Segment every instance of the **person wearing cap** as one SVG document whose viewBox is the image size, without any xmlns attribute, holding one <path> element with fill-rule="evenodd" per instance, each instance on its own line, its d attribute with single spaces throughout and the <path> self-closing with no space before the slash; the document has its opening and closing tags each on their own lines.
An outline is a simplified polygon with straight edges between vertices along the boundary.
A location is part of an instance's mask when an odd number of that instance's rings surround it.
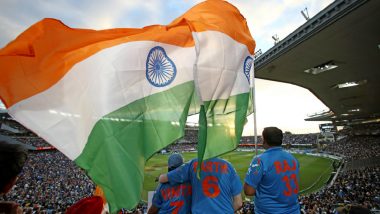
<svg viewBox="0 0 380 214">
<path fill-rule="evenodd" d="M 245 178 L 244 191 L 246 196 L 254 196 L 255 214 L 268 213 L 300 214 L 300 206 L 298 201 L 299 187 L 299 163 L 296 158 L 289 153 L 282 150 L 281 146 L 283 138 L 283 134 L 281 130 L 276 127 L 265 127 L 262 133 L 263 141 L 263 146 L 266 150 L 265 152 L 253 158 Z"/>
<path fill-rule="evenodd" d="M 15 144 L 10 143 L 5 140 L 1 140 L 0 143 L 0 194 L 5 200 L 5 194 L 8 193 L 15 184 L 18 178 L 18 174 L 20 173 L 27 158 L 27 150 L 23 147 L 21 145 Z M 23 213 L 22 208 L 18 204 L 14 202 L 2 201 L 0 204 L 0 213 Z"/>
<path fill-rule="evenodd" d="M 161 213 L 173 213 L 184 214 L 191 213 L 190 208 L 191 210 L 191 202 L 192 188 L 189 182 L 178 184 L 173 184 L 169 183 L 159 184 L 156 190 L 152 201 L 152 205 L 148 211 L 148 214 Z M 175 153 L 170 156 L 168 160 L 168 172 L 174 170 L 183 164 L 183 159 L 182 155 Z"/>
<path fill-rule="evenodd" d="M 240 179 L 232 165 L 232 164 L 225 160 L 218 158 L 212 158 L 202 162 L 199 175 L 197 174 L 198 160 L 194 159 L 178 168 L 165 174 L 160 175 L 159 180 L 162 183 L 176 184 L 190 182 L 192 186 L 192 201 L 191 212 L 196 214 L 199 213 L 233 213 L 241 208 L 242 204 L 242 196 L 241 198 L 242 185 Z"/>
</svg>

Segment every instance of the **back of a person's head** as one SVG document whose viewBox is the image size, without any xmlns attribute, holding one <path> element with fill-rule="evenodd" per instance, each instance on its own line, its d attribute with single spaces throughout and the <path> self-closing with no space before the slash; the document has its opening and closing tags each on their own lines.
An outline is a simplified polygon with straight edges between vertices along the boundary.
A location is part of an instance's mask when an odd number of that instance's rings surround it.
<svg viewBox="0 0 380 214">
<path fill-rule="evenodd" d="M 0 193 L 6 193 L 7 191 L 6 187 L 21 171 L 24 164 L 27 158 L 27 151 L 23 146 L 16 144 L 12 144 L 5 141 L 0 141 L 0 175 L 1 173 L 0 180 Z"/>
<path fill-rule="evenodd" d="M 168 171 L 174 170 L 175 169 L 183 164 L 184 160 L 183 161 L 183 157 L 182 155 L 178 153 L 175 153 L 171 155 L 170 156 L 168 159 Z"/>
<path fill-rule="evenodd" d="M 264 128 L 262 135 L 263 138 L 269 146 L 281 146 L 283 137 L 283 133 L 282 130 L 276 127 L 268 127 Z"/>
</svg>

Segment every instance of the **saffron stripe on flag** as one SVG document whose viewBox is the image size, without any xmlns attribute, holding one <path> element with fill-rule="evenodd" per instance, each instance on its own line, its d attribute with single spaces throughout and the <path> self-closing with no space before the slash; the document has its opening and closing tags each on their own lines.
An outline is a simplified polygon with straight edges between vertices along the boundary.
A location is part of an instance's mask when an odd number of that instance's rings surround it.
<svg viewBox="0 0 380 214">
<path fill-rule="evenodd" d="M 200 144 L 207 155 L 215 155 L 231 148 L 232 146 L 220 144 L 221 148 L 212 153 L 207 153 L 217 145 L 212 143 L 225 136 L 228 142 L 237 142 L 240 137 L 245 118 L 243 113 L 249 99 L 244 74 L 235 72 L 245 72 L 246 59 L 254 52 L 255 43 L 250 34 L 245 20 L 234 6 L 225 1 L 206 1 L 197 5 L 167 26 L 150 26 L 140 29 L 115 29 L 99 31 L 69 28 L 57 20 L 45 19 L 33 26 L 0 51 L 0 66 L 3 70 L 0 79 L 0 97 L 9 109 L 9 113 L 17 120 L 44 138 L 88 171 L 92 179 L 101 185 L 111 206 L 111 212 L 115 213 L 121 208 L 131 209 L 137 204 L 142 188 L 142 172 L 145 161 L 155 152 L 182 136 L 188 109 L 196 106 L 197 101 L 194 92 L 194 87 L 203 103 L 200 121 L 204 121 L 200 134 Z M 172 64 L 176 65 L 176 78 L 171 78 L 167 85 L 161 85 L 173 72 L 174 68 Z M 159 65 L 148 61 L 150 56 L 159 57 L 158 61 L 165 60 Z M 161 66 L 172 69 L 171 73 L 156 73 L 162 71 Z M 150 75 L 145 71 L 148 66 L 157 71 Z M 221 125 L 219 129 L 212 129 L 208 126 L 217 127 L 215 121 L 219 121 Z M 208 136 L 208 133 L 214 135 L 220 134 L 219 138 Z M 196 44 L 193 35 L 200 40 Z M 123 168 L 125 160 L 129 168 Z M 198 78 L 193 78 L 193 70 Z M 124 183 L 127 179 L 131 184 Z M 124 49 L 119 47 L 129 46 Z"/>
<path fill-rule="evenodd" d="M 2 69 L 2 74 L 0 77 L 0 97 L 6 106 L 8 108 L 16 103 L 46 90 L 55 84 L 68 73 L 75 64 L 102 50 L 124 43 L 139 41 L 152 41 L 182 47 L 194 47 L 194 42 L 186 23 L 178 23 L 169 27 L 157 25 L 153 26 L 149 26 L 141 29 L 127 28 L 122 28 L 98 31 L 85 29 L 74 29 L 68 27 L 58 20 L 46 18 L 33 25 L 5 47 L 0 50 L 0 62 Z"/>
<path fill-rule="evenodd" d="M 195 55 L 193 48 L 180 48 L 165 44 L 147 41 L 148 42 L 134 42 L 123 44 L 103 50 L 84 60 L 75 65 L 60 81 L 47 90 L 22 101 L 7 109 L 10 115 L 52 144 L 72 160 L 78 157 L 86 144 L 89 135 L 97 121 L 106 115 L 138 99 L 166 90 L 171 87 L 193 80 L 192 74 Z M 170 58 L 177 64 L 177 75 L 171 84 L 166 87 L 154 87 L 147 81 L 145 70 L 147 56 L 152 47 L 162 46 Z"/>
<path fill-rule="evenodd" d="M 13 117 L 51 143 L 81 167 L 85 169 L 94 181 L 103 188 L 111 209 L 113 213 L 122 208 L 130 209 L 137 205 L 141 196 L 143 179 L 142 171 L 146 160 L 157 151 L 183 136 L 185 122 L 190 104 L 193 100 L 194 83 L 192 74 L 195 52 L 193 48 L 185 48 L 149 41 L 140 41 L 118 45 L 101 51 L 76 64 L 59 82 L 43 92 L 17 103 L 9 108 L 9 112 Z M 153 86 L 147 79 L 146 68 L 151 50 L 164 50 L 168 58 L 175 64 L 176 76 L 168 86 L 158 87 Z"/>
</svg>

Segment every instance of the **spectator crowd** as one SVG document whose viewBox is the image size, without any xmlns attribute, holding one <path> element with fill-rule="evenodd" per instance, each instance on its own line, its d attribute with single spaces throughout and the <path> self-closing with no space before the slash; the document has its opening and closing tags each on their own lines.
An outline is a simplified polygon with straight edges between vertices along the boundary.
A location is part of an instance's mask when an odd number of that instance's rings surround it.
<svg viewBox="0 0 380 214">
<path fill-rule="evenodd" d="M 70 160 L 58 151 L 51 151 L 49 152 L 41 152 L 29 153 L 28 159 L 13 190 L 6 195 L 7 200 L 14 201 L 23 206 L 25 211 L 31 210 L 35 213 L 43 212 L 50 213 L 54 213 L 65 212 L 66 208 L 83 198 L 92 195 L 95 188 L 94 183 L 86 176 L 84 172 L 75 165 L 73 161 Z"/>
<path fill-rule="evenodd" d="M 340 140 L 333 144 L 328 145 L 325 150 L 325 152 L 342 156 L 344 156 L 345 160 L 355 160 L 375 157 L 380 156 L 380 138 L 376 136 L 350 136 L 352 137 L 347 137 Z"/>
<path fill-rule="evenodd" d="M 373 211 L 380 211 L 380 167 L 375 167 L 373 168 L 366 168 L 358 170 L 348 170 L 341 173 L 331 187 L 326 187 L 318 192 L 298 197 L 300 198 L 301 210 L 305 213 L 319 213 L 334 214 L 336 208 L 347 204 L 362 206 Z"/>
<path fill-rule="evenodd" d="M 34 213 L 63 213 L 70 206 L 79 200 L 93 194 L 95 187 L 94 183 L 86 176 L 85 172 L 80 169 L 70 160 L 57 150 L 46 152 L 30 152 L 28 160 L 20 177 L 12 191 L 8 193 L 4 199 L 14 201 L 22 205 L 27 212 Z M 359 169 L 343 169 L 338 175 L 335 181 L 331 186 L 327 186 L 317 192 L 299 197 L 301 208 L 302 213 L 334 213 L 336 208 L 344 204 L 357 204 L 365 207 L 371 210 L 379 210 L 380 198 L 380 166 L 366 167 L 365 164 Z M 372 136 L 349 136 L 327 146 L 322 152 L 343 156 L 346 163 L 351 162 L 359 162 L 363 159 L 368 159 L 379 157 L 380 145 L 380 137 Z M 167 149 L 171 151 L 189 151 L 196 150 L 198 133 L 194 130 L 187 131 L 183 141 L 170 145 Z M 317 134 L 307 134 L 297 135 L 285 134 L 283 145 L 292 144 L 316 144 Z M 23 143 L 37 147 L 50 145 L 40 138 L 28 136 L 12 136 Z M 244 202 L 243 209 L 243 213 L 251 213 L 254 208 L 252 202 Z M 253 143 L 253 137 L 242 137 L 240 144 L 246 144 Z M 146 209 L 146 204 L 142 203 L 138 208 L 140 212 Z M 259 144 L 261 141 L 261 137 L 259 137 Z"/>
<path fill-rule="evenodd" d="M 357 169 L 344 168 L 338 175 L 335 181 L 331 186 L 327 186 L 317 192 L 307 195 L 300 196 L 301 211 L 304 213 L 333 214 L 336 208 L 347 204 L 366 208 L 375 213 L 380 213 L 380 169 L 379 164 L 372 164 L 379 159 L 380 140 L 380 136 L 350 136 L 327 146 L 325 152 L 337 155 L 342 155 L 346 166 L 354 165 L 361 166 Z"/>
<path fill-rule="evenodd" d="M 285 133 L 283 137 L 283 145 L 292 144 L 290 145 L 309 144 L 316 144 L 318 134 L 312 134 L 314 133 L 308 134 L 293 134 Z M 241 139 L 240 144 L 253 144 L 253 137 L 251 136 L 243 136 Z M 258 136 L 257 141 L 258 139 L 258 144 L 262 144 L 262 140 L 261 136 Z"/>
</svg>

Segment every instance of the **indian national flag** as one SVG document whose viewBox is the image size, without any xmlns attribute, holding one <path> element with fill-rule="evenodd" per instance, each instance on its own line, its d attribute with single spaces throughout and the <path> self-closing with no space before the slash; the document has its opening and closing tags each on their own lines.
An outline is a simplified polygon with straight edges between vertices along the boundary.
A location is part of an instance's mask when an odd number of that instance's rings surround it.
<svg viewBox="0 0 380 214">
<path fill-rule="evenodd" d="M 252 111 L 251 93 L 253 89 L 249 86 L 253 79 L 253 55 L 255 47 L 255 43 L 250 33 L 245 19 L 236 8 L 227 2 L 221 1 L 208 1 L 195 6 L 196 9 L 188 11 L 182 18 L 189 20 L 193 34 L 197 54 L 194 72 L 196 90 L 201 102 L 201 107 L 199 121 L 199 129 L 198 158 L 202 160 L 212 158 L 235 149 L 238 145 L 241 137 L 246 118 Z"/>
<path fill-rule="evenodd" d="M 187 116 L 194 113 L 195 103 L 202 103 L 200 118 L 200 148 L 206 159 L 235 148 L 240 138 L 248 110 L 249 96 L 249 75 L 253 65 L 252 56 L 255 46 L 244 19 L 236 8 L 224 1 L 206 1 L 194 7 L 167 26 L 156 25 L 138 29 L 118 29 L 102 30 L 72 29 L 55 19 L 45 19 L 33 25 L 0 51 L 0 97 L 7 107 L 11 116 L 53 145 L 87 172 L 93 181 L 102 188 L 113 214 L 122 208 L 132 209 L 140 201 L 144 176 L 144 164 L 155 153 L 183 136 Z"/>
</svg>

